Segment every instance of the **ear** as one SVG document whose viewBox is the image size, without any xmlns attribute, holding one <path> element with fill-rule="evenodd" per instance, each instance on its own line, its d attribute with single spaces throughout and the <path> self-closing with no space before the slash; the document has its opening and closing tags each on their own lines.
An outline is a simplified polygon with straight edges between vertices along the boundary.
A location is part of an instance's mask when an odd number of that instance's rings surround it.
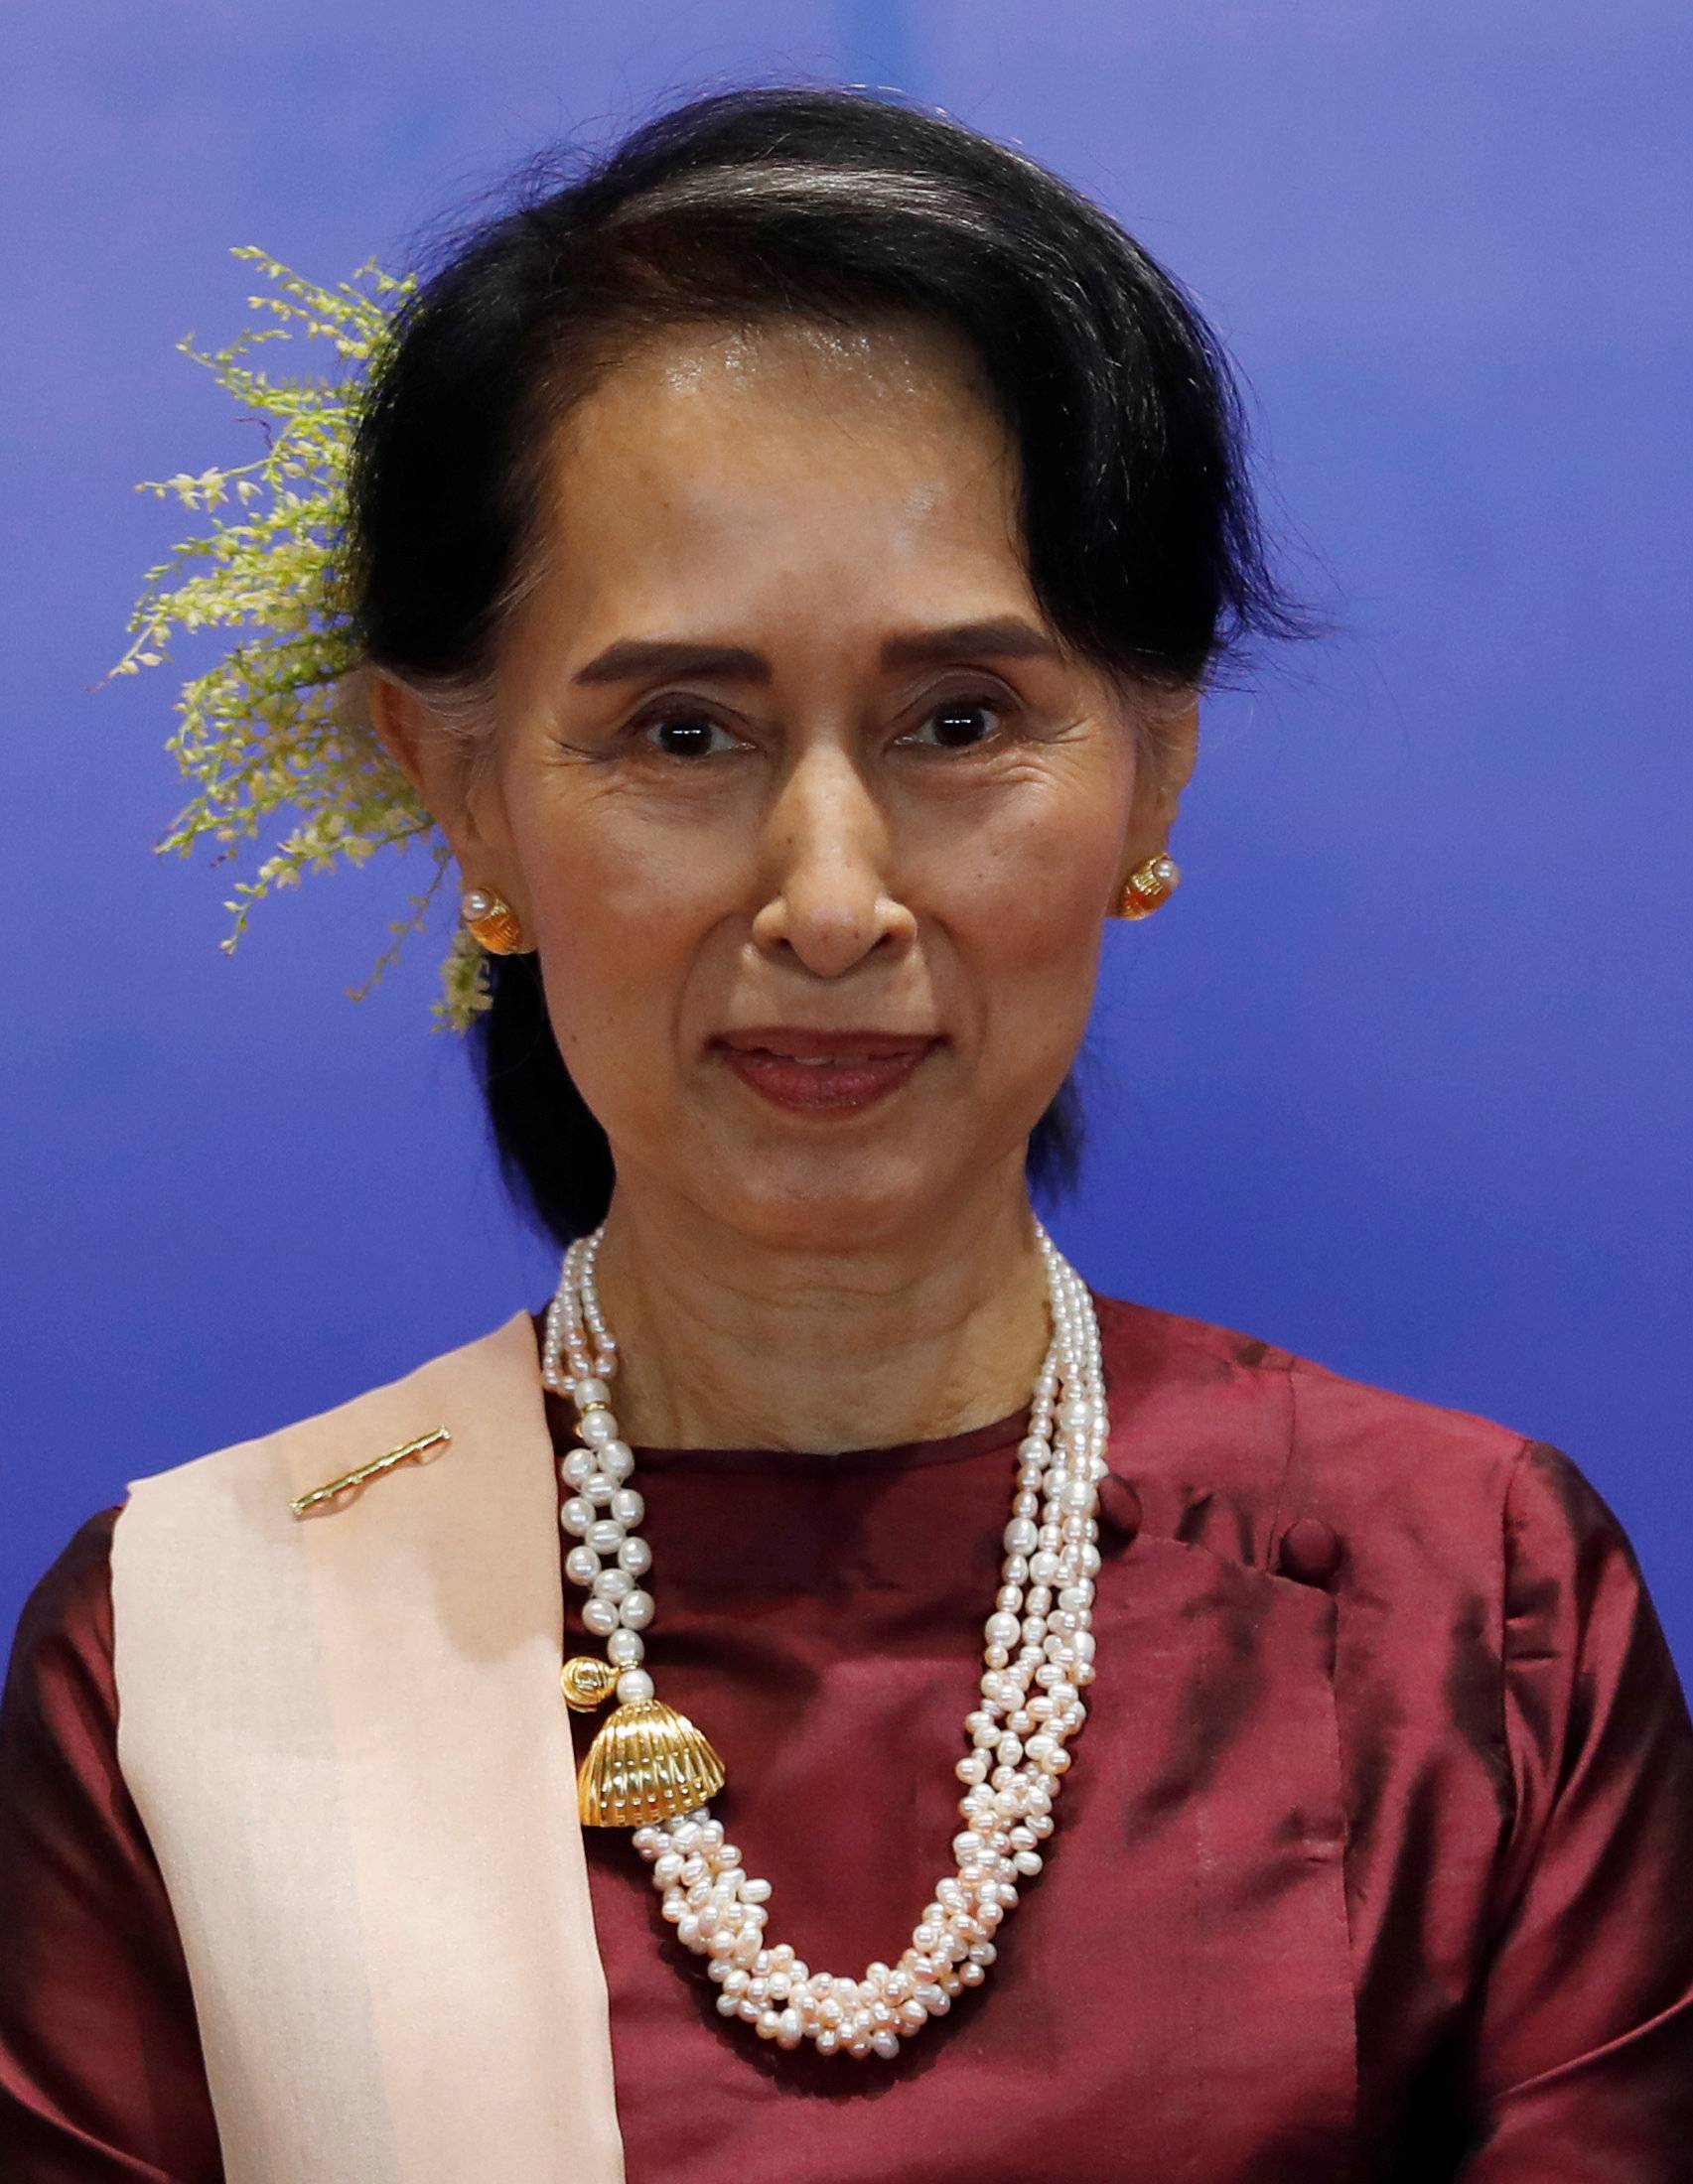
<svg viewBox="0 0 1693 2184">
<path fill-rule="evenodd" d="M 1140 748 L 1131 813 L 1118 877 L 1120 886 L 1141 863 L 1167 849 L 1182 795 L 1197 762 L 1200 696 L 1194 690 L 1169 694 L 1156 694 L 1144 702 L 1139 730 Z"/>
<path fill-rule="evenodd" d="M 1161 715 L 1157 732 L 1161 755 L 1159 766 L 1170 822 L 1174 822 L 1181 794 L 1192 776 L 1197 759 L 1199 720 L 1199 695 L 1191 691 L 1184 694 L 1167 715 Z"/>
<path fill-rule="evenodd" d="M 365 691 L 366 713 L 377 736 L 447 839 L 469 885 L 493 886 L 505 895 L 509 861 L 497 828 L 489 828 L 486 797 L 480 804 L 469 795 L 463 749 L 443 730 L 417 692 L 384 670 L 370 670 Z"/>
</svg>

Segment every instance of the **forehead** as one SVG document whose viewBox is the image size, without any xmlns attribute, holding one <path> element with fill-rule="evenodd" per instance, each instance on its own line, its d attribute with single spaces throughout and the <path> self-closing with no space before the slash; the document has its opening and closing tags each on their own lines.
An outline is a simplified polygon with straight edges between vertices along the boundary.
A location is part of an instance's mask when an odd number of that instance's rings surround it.
<svg viewBox="0 0 1693 2184">
<path fill-rule="evenodd" d="M 683 611 L 732 614 L 784 591 L 864 601 L 869 594 L 925 585 L 986 590 L 1026 605 L 1015 449 L 963 338 L 920 321 L 893 320 L 845 328 L 791 322 L 750 329 L 690 326 L 652 335 L 616 364 L 564 422 L 550 455 L 545 565 L 555 613 L 569 593 L 572 622 L 636 614 L 664 618 Z"/>
</svg>

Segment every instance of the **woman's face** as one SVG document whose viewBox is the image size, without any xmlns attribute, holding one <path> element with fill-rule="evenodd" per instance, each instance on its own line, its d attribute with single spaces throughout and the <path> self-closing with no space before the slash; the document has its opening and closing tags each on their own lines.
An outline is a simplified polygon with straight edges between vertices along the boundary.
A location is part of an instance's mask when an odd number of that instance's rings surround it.
<svg viewBox="0 0 1693 2184">
<path fill-rule="evenodd" d="M 473 805 L 448 825 L 470 882 L 496 886 L 538 949 L 551 1021 L 572 1076 L 609 1135 L 623 1189 L 670 1194 L 750 1237 L 799 1251 L 891 1242 L 972 1189 L 1019 1177 L 1027 1136 L 1065 1076 L 1088 1017 L 1103 919 L 1123 873 L 1165 840 L 1158 784 L 1138 777 L 1132 701 L 1057 645 L 1032 594 L 1018 537 L 1016 458 L 959 345 L 934 329 L 894 323 L 871 331 L 683 329 L 652 340 L 574 411 L 555 448 L 546 551 L 499 660 L 494 769 Z"/>
</svg>

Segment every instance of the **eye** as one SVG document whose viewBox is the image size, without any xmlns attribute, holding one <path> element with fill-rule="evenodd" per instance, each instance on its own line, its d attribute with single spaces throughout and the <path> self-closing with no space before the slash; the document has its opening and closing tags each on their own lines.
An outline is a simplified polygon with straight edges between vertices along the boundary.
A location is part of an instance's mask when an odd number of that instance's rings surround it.
<svg viewBox="0 0 1693 2184">
<path fill-rule="evenodd" d="M 930 711 L 918 729 L 898 740 L 903 743 L 948 751 L 971 751 L 992 740 L 1000 730 L 1004 708 L 999 698 L 983 695 L 971 695 L 944 700 Z"/>
<path fill-rule="evenodd" d="M 704 715 L 681 711 L 672 711 L 649 715 L 635 724 L 635 731 L 643 741 L 662 755 L 684 759 L 702 758 L 740 748 L 739 741 L 718 723 Z"/>
</svg>

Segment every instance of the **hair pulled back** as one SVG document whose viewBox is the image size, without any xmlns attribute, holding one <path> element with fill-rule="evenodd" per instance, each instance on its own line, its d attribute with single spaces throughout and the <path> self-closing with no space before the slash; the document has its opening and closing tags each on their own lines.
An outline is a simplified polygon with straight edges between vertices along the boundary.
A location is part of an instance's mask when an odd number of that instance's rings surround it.
<svg viewBox="0 0 1693 2184">
<path fill-rule="evenodd" d="M 446 718 L 475 719 L 491 685 L 503 626 L 534 563 L 547 446 L 559 421 L 643 334 L 674 325 L 798 318 L 849 325 L 914 310 L 960 333 L 974 347 L 1019 455 L 1024 544 L 1033 591 L 1054 629 L 1090 662 L 1170 690 L 1200 687 L 1244 638 L 1298 627 L 1268 571 L 1246 470 L 1239 393 L 1215 338 L 1178 284 L 1104 211 L 1023 154 L 948 119 L 858 91 L 825 86 L 741 89 L 698 96 L 637 128 L 607 154 L 532 172 L 514 204 L 465 236 L 404 306 L 360 406 L 351 478 L 349 551 L 355 626 L 364 657 L 436 701 Z M 597 1224 L 609 1203 L 614 1168 L 606 1136 L 569 1077 L 552 1033 L 534 957 L 492 959 L 493 1002 L 470 1031 L 496 1148 L 512 1191 L 560 1243 Z M 1031 1135 L 1030 1179 L 1052 1189 L 1073 1173 L 1079 1123 L 1068 1083 Z"/>
</svg>

